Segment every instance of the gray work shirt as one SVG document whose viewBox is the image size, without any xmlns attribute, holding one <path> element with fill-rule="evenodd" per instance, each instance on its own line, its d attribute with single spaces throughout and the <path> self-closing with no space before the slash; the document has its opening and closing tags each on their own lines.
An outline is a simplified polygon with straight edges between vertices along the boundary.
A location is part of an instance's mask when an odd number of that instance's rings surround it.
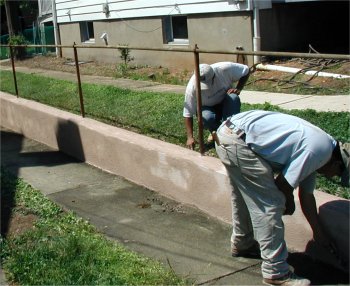
<svg viewBox="0 0 350 286">
<path fill-rule="evenodd" d="M 279 169 L 292 187 L 302 186 L 305 191 L 312 192 L 315 186 L 315 171 L 327 163 L 331 157 L 336 144 L 336 140 L 319 128 L 304 120 L 294 116 L 281 113 L 257 110 L 243 112 L 233 116 L 229 119 L 233 125 L 242 130 L 246 133 L 245 141 L 255 153 L 259 155 L 269 162 L 274 169 Z"/>
</svg>

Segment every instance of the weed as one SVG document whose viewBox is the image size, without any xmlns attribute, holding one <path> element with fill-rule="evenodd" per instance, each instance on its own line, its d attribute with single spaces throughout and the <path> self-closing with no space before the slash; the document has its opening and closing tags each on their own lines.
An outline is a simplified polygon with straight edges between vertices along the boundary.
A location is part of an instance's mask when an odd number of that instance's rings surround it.
<svg viewBox="0 0 350 286">
<path fill-rule="evenodd" d="M 134 59 L 134 57 L 131 57 L 131 50 L 129 49 L 127 44 L 123 44 L 119 46 L 124 46 L 117 49 L 120 53 L 120 58 L 123 60 L 124 64 L 124 65 L 128 66 L 129 62 L 133 61 Z"/>
<path fill-rule="evenodd" d="M 123 63 L 119 64 L 117 66 L 116 72 L 116 76 L 117 78 L 122 77 L 124 78 L 129 77 L 129 69 L 127 64 Z"/>
<path fill-rule="evenodd" d="M 129 49 L 127 44 L 123 44 L 119 46 L 124 46 L 117 49 L 120 53 L 120 57 L 123 61 L 123 63 L 117 65 L 117 72 L 116 77 L 126 77 L 128 76 L 129 66 L 129 62 L 133 61 L 135 57 L 131 57 L 131 50 Z"/>
</svg>

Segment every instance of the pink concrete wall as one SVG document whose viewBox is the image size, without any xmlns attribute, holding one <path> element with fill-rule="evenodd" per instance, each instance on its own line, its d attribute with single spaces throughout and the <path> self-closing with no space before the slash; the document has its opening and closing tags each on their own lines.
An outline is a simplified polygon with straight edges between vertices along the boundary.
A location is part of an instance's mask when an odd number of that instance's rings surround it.
<svg viewBox="0 0 350 286">
<path fill-rule="evenodd" d="M 2 126 L 22 134 L 27 137 L 45 144 L 111 173 L 121 176 L 135 183 L 146 187 L 183 203 L 193 205 L 208 214 L 228 223 L 231 219 L 230 187 L 228 178 L 225 170 L 219 159 L 200 155 L 199 153 L 171 144 L 121 129 L 87 118 L 82 117 L 35 102 L 30 101 L 0 92 L 0 122 Z M 349 259 L 349 200 L 342 200 L 337 197 L 316 191 L 315 194 L 321 218 L 327 230 L 334 239 L 336 244 L 342 251 L 342 258 L 347 268 Z M 298 252 L 307 251 L 311 256 L 340 267 L 339 261 L 325 252 L 312 242 L 312 232 L 301 211 L 297 194 L 295 194 L 297 210 L 294 215 L 284 217 L 286 228 L 286 241 L 290 250 Z"/>
</svg>

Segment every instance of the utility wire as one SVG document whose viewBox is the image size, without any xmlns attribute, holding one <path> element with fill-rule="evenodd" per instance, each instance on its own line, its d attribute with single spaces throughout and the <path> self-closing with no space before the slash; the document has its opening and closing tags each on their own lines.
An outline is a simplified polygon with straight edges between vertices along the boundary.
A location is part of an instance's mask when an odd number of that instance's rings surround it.
<svg viewBox="0 0 350 286">
<path fill-rule="evenodd" d="M 141 30 L 131 25 L 123 18 L 119 16 L 118 12 L 120 12 L 120 10 L 115 10 L 114 12 L 118 15 L 120 20 L 121 20 L 130 28 L 135 31 L 143 33 L 149 33 L 153 32 L 162 28 L 162 26 L 160 26 L 154 29 L 150 30 Z M 174 6 L 171 10 L 166 16 L 168 16 L 175 10 L 177 10 L 180 15 L 181 13 L 180 9 L 178 5 L 179 4 L 174 4 Z"/>
</svg>

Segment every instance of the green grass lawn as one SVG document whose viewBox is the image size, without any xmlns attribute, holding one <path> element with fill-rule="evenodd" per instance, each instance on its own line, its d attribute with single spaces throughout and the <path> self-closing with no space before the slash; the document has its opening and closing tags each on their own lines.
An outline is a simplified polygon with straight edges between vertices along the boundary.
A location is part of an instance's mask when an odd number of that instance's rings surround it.
<svg viewBox="0 0 350 286">
<path fill-rule="evenodd" d="M 1 202 L 2 208 L 9 207 L 9 203 L 14 200 L 11 204 L 12 216 L 20 215 L 22 217 L 29 215 L 36 218 L 33 227 L 19 235 L 11 236 L 6 239 L 0 237 L 0 254 L 1 264 L 11 285 L 185 285 L 189 282 L 178 277 L 171 270 L 167 269 L 158 262 L 142 256 L 126 249 L 121 245 L 106 239 L 103 235 L 99 234 L 92 225 L 70 212 L 65 212 L 58 206 L 22 180 L 14 177 L 2 167 L 1 172 Z"/>
<path fill-rule="evenodd" d="M 145 135 L 185 147 L 186 137 L 182 114 L 183 104 L 183 96 L 177 94 L 148 92 L 132 91 L 111 86 L 91 84 L 82 84 L 86 116 L 113 125 L 134 131 Z M 48 78 L 35 75 L 26 74 L 17 72 L 17 77 L 19 93 L 21 97 L 33 100 L 78 114 L 80 114 L 79 100 L 76 83 Z M 349 126 L 350 118 L 350 112 L 317 112 L 313 110 L 284 110 L 266 103 L 257 105 L 242 104 L 242 111 L 254 109 L 275 110 L 294 115 L 303 118 L 324 130 L 338 140 L 345 142 L 350 142 Z M 319 185 L 324 191 L 349 198 L 348 189 L 340 187 L 338 181 L 327 183 L 319 179 Z M 0 89 L 10 93 L 14 93 L 13 77 L 11 72 L 0 71 L 1 80 Z M 215 150 L 211 149 L 206 153 L 215 156 Z"/>
</svg>

